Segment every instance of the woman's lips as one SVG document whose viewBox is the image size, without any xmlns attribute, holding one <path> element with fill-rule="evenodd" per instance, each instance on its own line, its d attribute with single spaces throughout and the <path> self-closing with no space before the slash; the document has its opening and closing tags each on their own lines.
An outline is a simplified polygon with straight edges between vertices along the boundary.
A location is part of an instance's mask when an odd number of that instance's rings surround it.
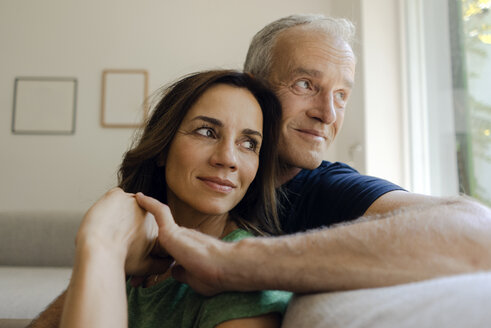
<svg viewBox="0 0 491 328">
<path fill-rule="evenodd" d="M 215 177 L 198 177 L 198 179 L 202 181 L 202 182 L 213 190 L 218 192 L 225 193 L 230 193 L 237 186 L 228 180 Z"/>
</svg>

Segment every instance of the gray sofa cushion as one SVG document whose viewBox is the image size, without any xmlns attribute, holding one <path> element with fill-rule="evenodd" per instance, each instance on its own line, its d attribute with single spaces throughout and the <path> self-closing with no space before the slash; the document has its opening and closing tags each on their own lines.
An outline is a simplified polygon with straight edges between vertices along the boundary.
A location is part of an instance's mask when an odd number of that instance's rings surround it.
<svg viewBox="0 0 491 328">
<path fill-rule="evenodd" d="M 73 266 L 74 243 L 74 239 L 84 213 L 70 212 L 0 212 L 0 265 L 25 266 Z"/>
</svg>

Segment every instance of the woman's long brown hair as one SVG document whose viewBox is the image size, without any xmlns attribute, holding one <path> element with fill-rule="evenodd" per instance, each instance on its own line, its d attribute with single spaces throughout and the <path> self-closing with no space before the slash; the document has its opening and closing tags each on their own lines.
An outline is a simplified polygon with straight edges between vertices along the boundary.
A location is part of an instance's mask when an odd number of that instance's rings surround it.
<svg viewBox="0 0 491 328">
<path fill-rule="evenodd" d="M 211 87 L 218 84 L 225 84 L 249 90 L 258 102 L 262 110 L 263 118 L 263 140 L 259 155 L 259 165 L 257 174 L 247 191 L 243 199 L 230 212 L 230 218 L 236 222 L 240 227 L 257 234 L 280 234 L 281 230 L 277 212 L 275 182 L 278 168 L 277 144 L 281 117 L 281 106 L 275 95 L 262 83 L 247 74 L 228 70 L 196 72 L 183 78 L 164 90 L 162 97 L 156 106 L 151 116 L 145 125 L 143 132 L 133 147 L 125 155 L 118 174 L 119 186 L 127 192 L 140 192 L 166 203 L 166 192 L 165 169 L 159 161 L 167 154 L 170 145 L 182 121 L 189 110 L 202 94 Z"/>
</svg>

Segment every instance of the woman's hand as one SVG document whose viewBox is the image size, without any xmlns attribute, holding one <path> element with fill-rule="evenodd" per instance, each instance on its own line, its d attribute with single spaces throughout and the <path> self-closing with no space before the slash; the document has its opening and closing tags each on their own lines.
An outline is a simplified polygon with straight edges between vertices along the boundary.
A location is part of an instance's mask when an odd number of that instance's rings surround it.
<svg viewBox="0 0 491 328">
<path fill-rule="evenodd" d="M 133 194 L 126 193 L 118 187 L 108 192 L 90 208 L 84 217 L 76 237 L 76 254 L 72 275 L 65 302 L 60 326 L 73 328 L 92 327 L 127 327 L 127 309 L 125 275 L 130 274 L 140 274 L 166 271 L 172 261 L 168 259 L 153 259 L 150 253 L 156 242 L 158 228 L 152 216 L 147 216 L 145 211 L 139 207 Z"/>
<path fill-rule="evenodd" d="M 78 249 L 82 246 L 97 250 L 102 248 L 112 254 L 124 264 L 125 272 L 129 274 L 139 275 L 166 271 L 172 262 L 171 258 L 153 257 L 150 253 L 157 241 L 158 227 L 153 217 L 140 207 L 136 201 L 134 194 L 126 193 L 121 188 L 114 188 L 108 192 L 89 209 L 84 218 L 77 234 L 76 243 Z"/>
</svg>

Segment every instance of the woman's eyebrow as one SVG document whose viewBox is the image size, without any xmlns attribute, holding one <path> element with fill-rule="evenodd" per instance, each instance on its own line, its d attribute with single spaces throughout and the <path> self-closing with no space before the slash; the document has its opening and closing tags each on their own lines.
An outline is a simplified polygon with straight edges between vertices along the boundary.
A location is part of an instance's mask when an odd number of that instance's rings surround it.
<svg viewBox="0 0 491 328">
<path fill-rule="evenodd" d="M 241 131 L 243 132 L 242 133 L 246 135 L 254 135 L 258 136 L 262 138 L 262 134 L 258 131 L 250 129 L 245 129 Z"/>
<path fill-rule="evenodd" d="M 223 123 L 219 120 L 211 117 L 205 116 L 198 116 L 194 118 L 193 117 L 192 121 L 198 120 L 202 120 L 209 123 L 219 127 L 223 127 Z"/>
<path fill-rule="evenodd" d="M 207 122 L 211 124 L 219 127 L 223 127 L 223 123 L 219 120 L 215 118 L 199 115 L 201 116 L 197 116 L 190 121 L 201 120 Z M 247 128 L 242 130 L 242 133 L 248 135 L 254 135 L 258 136 L 262 138 L 262 134 L 259 131 Z"/>
</svg>

